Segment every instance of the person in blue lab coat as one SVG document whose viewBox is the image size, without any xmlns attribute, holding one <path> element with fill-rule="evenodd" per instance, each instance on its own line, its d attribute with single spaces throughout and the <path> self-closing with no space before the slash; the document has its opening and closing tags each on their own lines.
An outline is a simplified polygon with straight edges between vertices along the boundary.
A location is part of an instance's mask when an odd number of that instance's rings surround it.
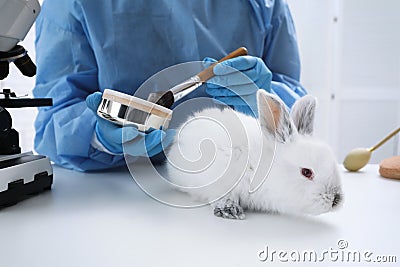
<svg viewBox="0 0 400 267">
<path fill-rule="evenodd" d="M 40 108 L 35 123 L 36 134 L 35 141 L 35 151 L 48 156 L 58 165 L 81 171 L 105 169 L 125 164 L 122 145 L 122 129 L 96 116 L 95 112 L 101 100 L 101 92 L 108 87 L 130 94 L 152 75 L 175 64 L 192 61 L 212 62 L 241 46 L 246 46 L 250 55 L 229 60 L 214 69 L 217 78 L 235 74 L 225 70 L 224 66 L 233 67 L 246 75 L 260 88 L 278 95 L 290 109 L 296 99 L 307 93 L 300 83 L 300 64 L 295 29 L 286 0 L 130 0 L 98 1 L 64 0 L 54 1 L 44 0 L 41 13 L 36 22 L 37 77 L 34 92 L 35 97 L 49 97 L 53 99 L 54 106 Z M 230 79 L 238 84 L 229 85 L 238 89 L 233 93 L 224 87 L 208 84 L 205 89 L 193 92 L 190 97 L 206 96 L 212 97 L 229 105 L 240 112 L 249 113 L 248 104 L 242 99 L 254 99 L 255 91 L 238 79 Z M 132 146 L 127 152 L 133 156 L 154 156 L 162 151 L 161 140 L 171 139 L 172 133 L 159 129 L 145 135 L 133 129 L 128 137 Z"/>
</svg>

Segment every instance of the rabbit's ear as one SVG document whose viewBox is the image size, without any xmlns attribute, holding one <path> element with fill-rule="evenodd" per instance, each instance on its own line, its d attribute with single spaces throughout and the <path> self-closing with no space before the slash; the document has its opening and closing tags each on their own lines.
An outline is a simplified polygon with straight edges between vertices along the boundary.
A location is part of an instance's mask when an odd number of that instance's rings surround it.
<svg viewBox="0 0 400 267">
<path fill-rule="evenodd" d="M 296 132 L 295 128 L 288 112 L 283 102 L 277 97 L 273 95 L 268 93 L 265 90 L 261 89 L 257 91 L 257 96 L 259 115 L 259 121 L 263 132 L 275 138 L 278 142 L 285 143 L 290 142 Z"/>
<path fill-rule="evenodd" d="M 291 113 L 292 118 L 295 126 L 300 134 L 305 135 L 312 135 L 313 131 L 314 122 L 316 105 L 316 98 L 310 95 L 306 95 L 296 101 L 292 108 Z"/>
</svg>

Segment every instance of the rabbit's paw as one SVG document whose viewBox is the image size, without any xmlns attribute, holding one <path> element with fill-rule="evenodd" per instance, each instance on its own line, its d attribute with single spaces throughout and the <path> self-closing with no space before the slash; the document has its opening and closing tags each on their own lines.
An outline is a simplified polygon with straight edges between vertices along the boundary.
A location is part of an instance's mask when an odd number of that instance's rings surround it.
<svg viewBox="0 0 400 267">
<path fill-rule="evenodd" d="M 241 219 L 239 220 L 245 219 L 245 215 L 242 207 L 236 202 L 229 199 L 224 199 L 222 200 L 217 202 L 214 207 L 214 214 L 215 216 L 229 219 Z"/>
</svg>

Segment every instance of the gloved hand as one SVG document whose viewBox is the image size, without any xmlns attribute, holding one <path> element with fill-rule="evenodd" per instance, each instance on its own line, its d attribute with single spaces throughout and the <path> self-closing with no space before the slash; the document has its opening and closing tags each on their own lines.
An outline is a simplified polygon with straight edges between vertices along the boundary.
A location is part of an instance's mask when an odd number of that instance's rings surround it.
<svg viewBox="0 0 400 267">
<path fill-rule="evenodd" d="M 151 157 L 159 153 L 172 142 L 175 133 L 174 130 L 169 130 L 165 131 L 156 129 L 147 134 L 139 131 L 134 126 L 126 126 L 122 127 L 114 124 L 98 116 L 96 112 L 99 105 L 100 105 L 102 98 L 102 93 L 96 92 L 87 97 L 86 100 L 87 105 L 92 111 L 96 113 L 97 123 L 96 121 L 95 131 L 97 138 L 106 149 L 115 154 L 119 154 L 126 153 L 133 156 L 147 156 Z"/>
<path fill-rule="evenodd" d="M 206 92 L 215 99 L 233 107 L 235 110 L 251 115 L 256 116 L 257 112 L 256 93 L 260 88 L 270 92 L 271 88 L 272 73 L 267 67 L 261 58 L 250 56 L 241 56 L 218 63 L 214 68 L 215 77 L 211 78 L 207 83 Z M 217 61 L 211 58 L 205 58 L 202 62 L 207 66 Z"/>
</svg>

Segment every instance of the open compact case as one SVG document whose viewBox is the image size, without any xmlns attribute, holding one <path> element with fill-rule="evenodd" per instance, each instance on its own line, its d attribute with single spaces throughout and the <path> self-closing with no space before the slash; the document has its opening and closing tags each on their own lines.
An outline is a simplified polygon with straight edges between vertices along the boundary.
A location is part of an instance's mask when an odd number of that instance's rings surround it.
<svg viewBox="0 0 400 267">
<path fill-rule="evenodd" d="M 172 117 L 172 110 L 169 109 L 162 106 L 140 98 L 109 89 L 105 89 L 102 97 L 102 101 L 98 108 L 97 113 L 99 116 L 109 121 L 122 126 L 132 125 L 142 132 L 147 132 L 152 129 L 159 129 L 162 127 L 164 130 L 168 128 L 169 123 Z"/>
</svg>

